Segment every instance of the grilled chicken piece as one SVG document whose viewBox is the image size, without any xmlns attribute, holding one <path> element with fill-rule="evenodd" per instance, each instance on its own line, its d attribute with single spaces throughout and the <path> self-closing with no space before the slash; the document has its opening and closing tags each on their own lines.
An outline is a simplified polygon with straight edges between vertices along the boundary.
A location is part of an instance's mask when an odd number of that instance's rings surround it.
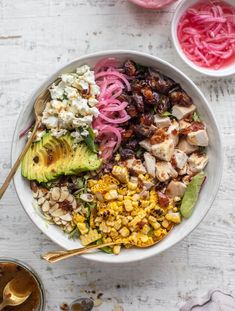
<svg viewBox="0 0 235 311">
<path fill-rule="evenodd" d="M 150 152 L 152 148 L 152 146 L 149 141 L 150 140 L 146 139 L 139 142 L 139 144 L 140 146 Z"/>
<path fill-rule="evenodd" d="M 145 162 L 145 166 L 147 170 L 148 174 L 149 174 L 154 177 L 156 176 L 155 168 L 156 162 L 156 158 L 149 153 L 147 152 L 145 152 L 144 155 Z"/>
<path fill-rule="evenodd" d="M 174 145 L 176 146 L 178 144 L 179 140 L 179 123 L 175 120 L 173 120 L 167 131 L 167 133 L 172 140 L 174 141 Z"/>
<path fill-rule="evenodd" d="M 174 105 L 172 109 L 172 115 L 176 117 L 179 121 L 180 120 L 188 116 L 196 110 L 196 106 L 192 104 L 188 107 L 178 105 Z"/>
<path fill-rule="evenodd" d="M 125 161 L 125 163 L 127 168 L 133 171 L 137 174 L 139 175 L 140 174 L 145 174 L 146 172 L 146 170 L 143 164 L 139 159 L 132 158 Z"/>
<path fill-rule="evenodd" d="M 177 150 L 178 149 L 182 151 L 187 154 L 190 154 L 199 149 L 198 148 L 197 146 L 194 146 L 188 143 L 188 142 L 185 138 L 181 138 L 177 146 Z"/>
<path fill-rule="evenodd" d="M 168 139 L 164 141 L 164 142 L 152 145 L 152 146 L 151 150 L 153 155 L 158 158 L 162 160 L 169 161 L 170 161 L 173 155 L 174 151 L 174 142 L 172 139 Z"/>
<path fill-rule="evenodd" d="M 169 127 L 171 125 L 171 121 L 169 117 L 161 117 L 158 115 L 154 115 L 154 124 L 159 128 Z"/>
<path fill-rule="evenodd" d="M 188 133 L 187 138 L 188 143 L 192 144 L 190 145 L 201 146 L 208 146 L 209 140 L 207 133 L 205 129 L 201 130 L 199 130 L 195 132 L 192 132 Z"/>
<path fill-rule="evenodd" d="M 182 151 L 178 149 L 175 149 L 172 159 L 172 164 L 176 166 L 177 168 L 181 170 L 185 165 L 188 159 L 188 157 L 185 152 Z"/>
<path fill-rule="evenodd" d="M 176 181 L 172 180 L 168 185 L 166 190 L 166 194 L 170 197 L 172 198 L 179 197 L 179 198 L 183 197 L 184 194 L 187 187 L 183 182 Z"/>
<path fill-rule="evenodd" d="M 171 178 L 175 178 L 179 175 L 178 174 L 171 164 L 170 162 L 160 161 L 156 163 L 156 177 L 157 177 L 159 181 L 164 182 L 170 179 Z"/>
<path fill-rule="evenodd" d="M 191 154 L 188 160 L 188 173 L 197 173 L 203 170 L 207 164 L 208 162 L 208 156 L 205 154 L 200 154 L 195 152 Z"/>
</svg>

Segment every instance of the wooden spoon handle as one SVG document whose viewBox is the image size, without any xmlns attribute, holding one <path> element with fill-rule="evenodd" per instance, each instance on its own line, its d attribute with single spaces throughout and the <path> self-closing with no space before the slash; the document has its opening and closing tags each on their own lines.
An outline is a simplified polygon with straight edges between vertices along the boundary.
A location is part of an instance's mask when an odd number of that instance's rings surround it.
<svg viewBox="0 0 235 311">
<path fill-rule="evenodd" d="M 11 169 L 0 190 L 0 200 L 8 187 L 18 168 L 22 160 L 29 148 L 32 142 L 33 141 L 40 123 L 40 119 L 35 122 L 34 129 L 31 136 L 24 147 L 18 158 Z"/>
<path fill-rule="evenodd" d="M 121 243 L 109 242 L 111 243 L 106 243 L 104 244 L 87 246 L 82 248 L 75 249 L 66 251 L 60 251 L 50 252 L 44 255 L 42 255 L 42 258 L 50 263 L 52 263 L 60 261 L 74 256 L 83 254 L 97 249 L 103 248 L 103 247 L 115 245 Z"/>
</svg>

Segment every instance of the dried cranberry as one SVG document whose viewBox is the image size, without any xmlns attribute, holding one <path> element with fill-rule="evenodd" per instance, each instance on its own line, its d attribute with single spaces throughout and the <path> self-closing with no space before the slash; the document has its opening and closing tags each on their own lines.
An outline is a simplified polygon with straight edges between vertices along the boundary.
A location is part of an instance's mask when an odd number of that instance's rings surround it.
<svg viewBox="0 0 235 311">
<path fill-rule="evenodd" d="M 131 149 L 134 150 L 136 149 L 138 145 L 138 141 L 134 139 L 135 140 L 130 140 L 125 144 L 125 148 Z"/>
<path fill-rule="evenodd" d="M 144 103 L 143 98 L 140 94 L 139 96 L 136 92 L 134 93 L 133 94 L 133 99 L 135 103 L 136 107 L 139 112 L 143 112 L 144 110 Z"/>
<path fill-rule="evenodd" d="M 131 129 L 125 130 L 122 134 L 122 139 L 126 140 L 130 138 L 132 135 L 133 137 L 133 129 L 129 128 Z"/>
<path fill-rule="evenodd" d="M 125 72 L 128 76 L 132 76 L 136 75 L 137 70 L 136 68 L 136 64 L 131 60 L 127 60 L 124 64 L 124 68 Z"/>
<path fill-rule="evenodd" d="M 134 106 L 136 105 L 130 104 L 126 107 L 126 110 L 128 114 L 130 117 L 134 117 L 138 116 L 138 111 L 136 107 Z"/>
<path fill-rule="evenodd" d="M 135 154 L 134 150 L 129 149 L 125 148 L 124 148 L 122 149 L 121 149 L 120 153 L 122 160 L 126 160 L 131 158 L 135 156 Z"/>
<path fill-rule="evenodd" d="M 157 109 L 156 109 L 159 114 L 161 114 L 165 112 L 170 109 L 171 105 L 170 102 L 169 97 L 168 97 L 164 95 L 163 94 L 160 98 L 160 99 L 158 103 Z"/>
<path fill-rule="evenodd" d="M 140 123 L 145 125 L 149 126 L 153 124 L 154 118 L 153 114 L 149 113 L 145 113 L 147 114 L 143 114 L 140 118 Z"/>
<path fill-rule="evenodd" d="M 149 127 L 142 124 L 137 124 L 139 125 L 135 125 L 134 128 L 134 132 L 138 135 L 144 137 L 149 137 L 153 134 L 153 130 Z"/>
<path fill-rule="evenodd" d="M 170 98 L 170 100 L 172 104 L 173 105 L 177 104 L 183 106 L 188 107 L 192 105 L 192 98 L 183 91 L 174 91 L 169 94 Z"/>
</svg>

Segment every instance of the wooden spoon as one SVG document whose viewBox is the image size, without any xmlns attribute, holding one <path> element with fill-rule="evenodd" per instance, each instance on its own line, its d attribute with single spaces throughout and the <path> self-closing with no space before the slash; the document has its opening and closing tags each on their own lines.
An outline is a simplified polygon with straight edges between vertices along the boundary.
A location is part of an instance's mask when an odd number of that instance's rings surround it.
<svg viewBox="0 0 235 311">
<path fill-rule="evenodd" d="M 56 84 L 56 83 L 61 80 L 58 78 L 57 80 L 47 87 L 47 89 L 40 94 L 37 98 L 34 105 L 35 122 L 33 131 L 31 135 L 23 149 L 15 163 L 11 169 L 8 175 L 1 188 L 0 189 L 0 200 L 8 187 L 18 168 L 21 162 L 21 161 L 27 152 L 29 148 L 35 137 L 37 131 L 41 122 L 42 112 L 44 111 L 46 104 L 50 99 L 50 94 L 49 89 L 52 84 Z"/>
<path fill-rule="evenodd" d="M 2 310 L 7 306 L 16 306 L 21 304 L 25 302 L 31 294 L 32 291 L 30 289 L 26 291 L 23 293 L 18 293 L 18 292 L 14 290 L 15 286 L 15 282 L 19 282 L 17 281 L 19 280 L 13 279 L 9 282 L 8 282 L 3 291 L 3 300 L 1 304 L 0 305 L 0 310 Z"/>
</svg>

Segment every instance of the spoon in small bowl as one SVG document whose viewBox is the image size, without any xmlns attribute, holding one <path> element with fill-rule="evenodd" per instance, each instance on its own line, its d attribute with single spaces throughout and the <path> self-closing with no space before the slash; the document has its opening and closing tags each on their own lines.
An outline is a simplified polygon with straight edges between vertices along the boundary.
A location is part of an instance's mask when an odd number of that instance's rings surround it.
<svg viewBox="0 0 235 311">
<path fill-rule="evenodd" d="M 3 300 L 1 304 L 0 302 L 0 310 L 2 310 L 7 306 L 17 306 L 25 302 L 31 294 L 32 291 L 30 289 L 25 291 L 24 293 L 20 293 L 15 290 L 16 287 L 14 283 L 19 281 L 15 279 L 12 279 L 11 281 L 7 283 L 3 291 Z"/>
<path fill-rule="evenodd" d="M 9 185 L 17 170 L 21 162 L 21 161 L 27 152 L 32 143 L 34 139 L 38 129 L 41 123 L 42 113 L 44 111 L 46 104 L 50 99 L 50 94 L 49 89 L 52 84 L 56 84 L 61 80 L 58 78 L 41 93 L 37 98 L 34 104 L 34 109 L 35 119 L 34 128 L 32 133 L 26 144 L 20 154 L 18 158 L 11 169 L 8 175 L 1 188 L 0 189 L 0 199 L 1 199 Z"/>
</svg>

